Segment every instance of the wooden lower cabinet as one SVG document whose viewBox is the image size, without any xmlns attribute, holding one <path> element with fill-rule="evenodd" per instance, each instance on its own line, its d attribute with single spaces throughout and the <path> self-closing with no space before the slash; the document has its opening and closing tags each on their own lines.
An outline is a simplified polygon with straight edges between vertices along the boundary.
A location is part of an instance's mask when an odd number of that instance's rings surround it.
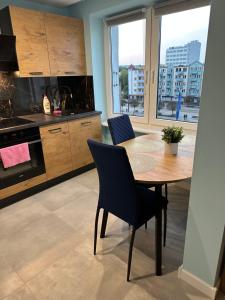
<svg viewBox="0 0 225 300">
<path fill-rule="evenodd" d="M 59 176 L 69 172 L 73 170 L 76 170 L 89 164 L 93 162 L 93 160 L 87 144 L 87 139 L 92 138 L 98 140 L 102 140 L 101 125 L 100 116 L 94 116 L 52 125 L 41 127 L 40 130 L 41 137 L 46 169 L 47 179 L 52 179 Z"/>
<path fill-rule="evenodd" d="M 101 126 L 100 117 L 98 116 L 93 116 L 95 117 L 90 117 L 88 118 L 71 121 L 67 124 L 69 124 L 70 139 L 71 145 L 72 161 L 73 169 L 77 169 L 89 164 L 93 162 L 92 156 L 89 149 L 87 144 L 87 140 L 88 138 L 92 138 L 101 141 L 102 139 Z"/>
<path fill-rule="evenodd" d="M 52 125 L 41 127 L 40 130 L 41 137 L 44 157 L 47 177 L 47 179 L 52 179 L 59 176 L 72 171 L 71 147 L 70 146 L 70 137 L 68 127 L 68 122 L 59 123 Z"/>
</svg>

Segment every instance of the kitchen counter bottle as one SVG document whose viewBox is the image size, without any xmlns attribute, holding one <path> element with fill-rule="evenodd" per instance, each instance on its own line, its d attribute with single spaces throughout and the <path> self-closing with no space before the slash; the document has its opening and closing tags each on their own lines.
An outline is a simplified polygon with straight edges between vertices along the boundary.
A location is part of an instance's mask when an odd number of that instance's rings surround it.
<svg viewBox="0 0 225 300">
<path fill-rule="evenodd" d="M 43 108 L 44 114 L 50 115 L 51 113 L 51 105 L 50 101 L 47 96 L 48 95 L 44 95 L 43 100 Z"/>
</svg>

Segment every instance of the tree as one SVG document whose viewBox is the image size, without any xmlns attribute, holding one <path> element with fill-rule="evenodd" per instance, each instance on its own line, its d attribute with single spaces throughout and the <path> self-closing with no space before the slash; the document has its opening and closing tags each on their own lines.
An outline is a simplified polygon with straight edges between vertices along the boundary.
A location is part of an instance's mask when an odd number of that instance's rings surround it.
<svg viewBox="0 0 225 300">
<path fill-rule="evenodd" d="M 121 99 L 121 107 L 123 112 L 123 107 L 126 105 L 127 101 L 126 99 Z"/>
<path fill-rule="evenodd" d="M 119 77 L 121 89 L 121 93 L 123 97 L 123 98 L 127 98 L 128 96 L 128 71 L 127 67 L 120 67 L 120 73 Z"/>
<path fill-rule="evenodd" d="M 175 101 L 170 101 L 169 103 L 168 101 L 169 107 L 170 111 L 171 109 L 172 115 L 173 117 L 174 115 L 174 111 L 176 111 L 177 106 L 177 102 Z"/>
<path fill-rule="evenodd" d="M 130 100 L 130 105 L 133 106 L 133 114 L 134 116 L 135 108 L 140 104 L 138 99 L 136 98 Z"/>
</svg>

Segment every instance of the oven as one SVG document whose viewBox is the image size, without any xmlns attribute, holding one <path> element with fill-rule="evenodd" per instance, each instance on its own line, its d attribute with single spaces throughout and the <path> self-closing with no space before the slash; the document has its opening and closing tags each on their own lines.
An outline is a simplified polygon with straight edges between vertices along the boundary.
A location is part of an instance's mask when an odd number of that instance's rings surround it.
<svg viewBox="0 0 225 300">
<path fill-rule="evenodd" d="M 33 128 L 20 129 L 11 132 L 5 133 L 0 134 L 0 148 L 3 148 L 23 143 L 28 143 L 31 160 L 17 165 L 9 168 L 4 168 L 2 161 L 0 159 L 0 189 L 2 189 L 34 177 L 45 173 L 45 167 L 43 154 L 41 141 L 39 129 L 38 127 L 31 127 Z"/>
</svg>

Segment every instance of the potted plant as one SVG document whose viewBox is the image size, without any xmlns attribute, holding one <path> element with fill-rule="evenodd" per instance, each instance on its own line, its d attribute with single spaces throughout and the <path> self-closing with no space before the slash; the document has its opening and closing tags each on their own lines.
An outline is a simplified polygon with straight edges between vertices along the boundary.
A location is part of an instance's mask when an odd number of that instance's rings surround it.
<svg viewBox="0 0 225 300">
<path fill-rule="evenodd" d="M 177 127 L 173 126 L 171 127 L 167 127 L 162 130 L 163 133 L 162 138 L 162 139 L 165 143 L 165 153 L 167 154 L 176 155 L 178 150 L 178 143 L 182 140 L 184 136 L 183 133 L 183 128 L 181 127 Z"/>
</svg>

